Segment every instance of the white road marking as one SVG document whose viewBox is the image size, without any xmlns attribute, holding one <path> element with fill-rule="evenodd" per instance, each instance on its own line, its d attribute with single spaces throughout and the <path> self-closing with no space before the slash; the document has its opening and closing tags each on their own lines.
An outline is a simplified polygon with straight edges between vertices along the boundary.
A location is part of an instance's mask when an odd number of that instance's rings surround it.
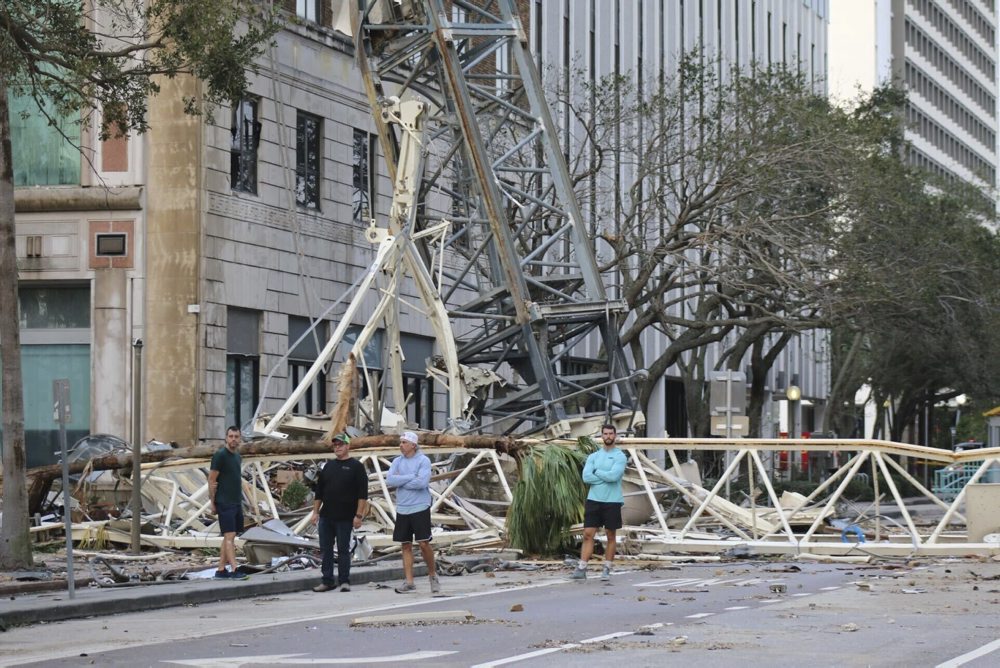
<svg viewBox="0 0 1000 668">
<path fill-rule="evenodd" d="M 748 606 L 733 606 L 725 608 L 726 611 L 734 611 L 747 609 L 750 607 Z"/>
<path fill-rule="evenodd" d="M 633 587 L 662 587 L 677 586 L 692 585 L 702 580 L 699 578 L 677 578 L 679 579 L 655 580 L 642 583 L 634 584 Z"/>
<path fill-rule="evenodd" d="M 305 654 L 266 655 L 222 658 L 216 657 L 212 658 L 181 660 L 167 660 L 161 662 L 178 665 L 195 666 L 202 668 L 238 668 L 244 665 L 353 665 L 364 663 L 391 663 L 436 658 L 457 653 L 456 651 L 419 651 L 406 654 L 372 657 L 304 658 Z"/>
<path fill-rule="evenodd" d="M 770 603 L 775 603 L 782 602 L 782 599 L 764 599 L 759 601 L 759 603 L 765 604 Z"/>
<path fill-rule="evenodd" d="M 795 597 L 805 597 L 810 596 L 813 594 L 810 592 L 806 593 L 796 593 L 791 596 Z"/>
<path fill-rule="evenodd" d="M 590 644 L 607 640 L 633 635 L 635 633 L 630 631 L 628 632 L 617 632 L 595 637 L 580 641 L 580 644 Z"/>
<path fill-rule="evenodd" d="M 569 643 L 553 648 L 548 648 L 514 656 L 494 660 L 487 662 L 474 665 L 470 668 L 491 668 L 521 661 L 569 649 L 573 649 L 586 644 L 591 644 L 613 639 L 634 635 L 632 631 L 625 632 L 617 632 L 582 640 L 576 643 Z"/>
<path fill-rule="evenodd" d="M 698 613 L 686 616 L 687 619 L 697 619 L 715 615 L 717 613 L 711 612 L 704 613 Z"/>
<path fill-rule="evenodd" d="M 632 585 L 635 587 L 705 587 L 731 584 L 729 585 L 744 586 L 736 584 L 741 582 L 741 578 L 725 579 L 711 578 L 709 579 L 693 578 L 681 579 L 657 580 Z M 742 582 L 762 582 L 761 580 L 751 579 Z"/>
<path fill-rule="evenodd" d="M 549 648 L 515 656 L 496 660 L 485 663 L 476 664 L 470 668 L 490 668 L 542 656 L 569 649 L 580 647 L 579 643 L 568 643 L 555 648 Z"/>
<path fill-rule="evenodd" d="M 837 590 L 841 588 L 840 586 L 826 586 L 828 587 L 823 587 L 819 589 L 822 591 L 832 591 Z"/>
<path fill-rule="evenodd" d="M 956 668 L 995 651 L 1000 649 L 1000 638 L 969 652 L 937 665 L 936 668 Z"/>
</svg>

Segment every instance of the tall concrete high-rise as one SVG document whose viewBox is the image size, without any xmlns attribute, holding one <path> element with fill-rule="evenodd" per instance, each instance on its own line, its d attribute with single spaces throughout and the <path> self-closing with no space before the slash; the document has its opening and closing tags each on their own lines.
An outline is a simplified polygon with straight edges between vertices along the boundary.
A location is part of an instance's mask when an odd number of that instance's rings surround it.
<svg viewBox="0 0 1000 668">
<path fill-rule="evenodd" d="M 996 185 L 997 155 L 997 10 L 993 0 L 839 0 L 830 7 L 830 95 L 847 100 L 859 89 L 866 90 L 893 79 L 908 90 L 907 115 L 908 161 L 942 177 L 958 178 L 991 188 Z"/>
</svg>

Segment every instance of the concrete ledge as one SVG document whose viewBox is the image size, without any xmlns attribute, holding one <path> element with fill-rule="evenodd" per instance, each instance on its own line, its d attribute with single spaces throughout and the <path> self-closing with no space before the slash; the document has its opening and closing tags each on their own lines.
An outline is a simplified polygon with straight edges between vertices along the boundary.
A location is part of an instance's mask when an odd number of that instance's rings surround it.
<svg viewBox="0 0 1000 668">
<path fill-rule="evenodd" d="M 142 210 L 142 186 L 112 187 L 106 188 L 99 186 L 86 187 L 74 186 L 50 186 L 48 187 L 23 187 L 15 189 L 15 213 L 74 211 Z"/>
</svg>

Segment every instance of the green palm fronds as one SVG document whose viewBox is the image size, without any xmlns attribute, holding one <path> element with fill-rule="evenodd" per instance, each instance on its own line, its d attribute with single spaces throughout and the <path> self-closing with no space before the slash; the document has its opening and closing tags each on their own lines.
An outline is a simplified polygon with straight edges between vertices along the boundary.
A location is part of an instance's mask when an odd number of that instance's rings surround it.
<svg viewBox="0 0 1000 668">
<path fill-rule="evenodd" d="M 583 504 L 588 491 L 581 478 L 582 469 L 588 455 L 596 449 L 596 444 L 588 437 L 580 437 L 575 447 L 556 445 L 534 445 L 522 451 L 519 461 L 519 479 L 513 493 L 513 500 L 507 515 L 508 539 L 512 545 L 530 553 L 548 555 L 561 553 L 567 542 L 566 530 L 583 519 Z"/>
</svg>

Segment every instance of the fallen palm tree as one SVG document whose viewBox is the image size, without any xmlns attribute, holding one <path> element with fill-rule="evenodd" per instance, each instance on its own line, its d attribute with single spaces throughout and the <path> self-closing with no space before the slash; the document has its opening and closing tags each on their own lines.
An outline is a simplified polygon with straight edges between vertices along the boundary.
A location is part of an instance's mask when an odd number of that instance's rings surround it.
<svg viewBox="0 0 1000 668">
<path fill-rule="evenodd" d="M 580 475 L 587 457 L 597 447 L 590 438 L 581 437 L 574 446 L 537 444 L 522 448 L 518 453 L 519 479 L 515 487 L 506 525 L 508 542 L 513 546 L 535 554 L 549 555 L 561 553 L 567 544 L 567 532 L 572 525 L 582 522 L 584 503 L 587 491 Z"/>
</svg>

